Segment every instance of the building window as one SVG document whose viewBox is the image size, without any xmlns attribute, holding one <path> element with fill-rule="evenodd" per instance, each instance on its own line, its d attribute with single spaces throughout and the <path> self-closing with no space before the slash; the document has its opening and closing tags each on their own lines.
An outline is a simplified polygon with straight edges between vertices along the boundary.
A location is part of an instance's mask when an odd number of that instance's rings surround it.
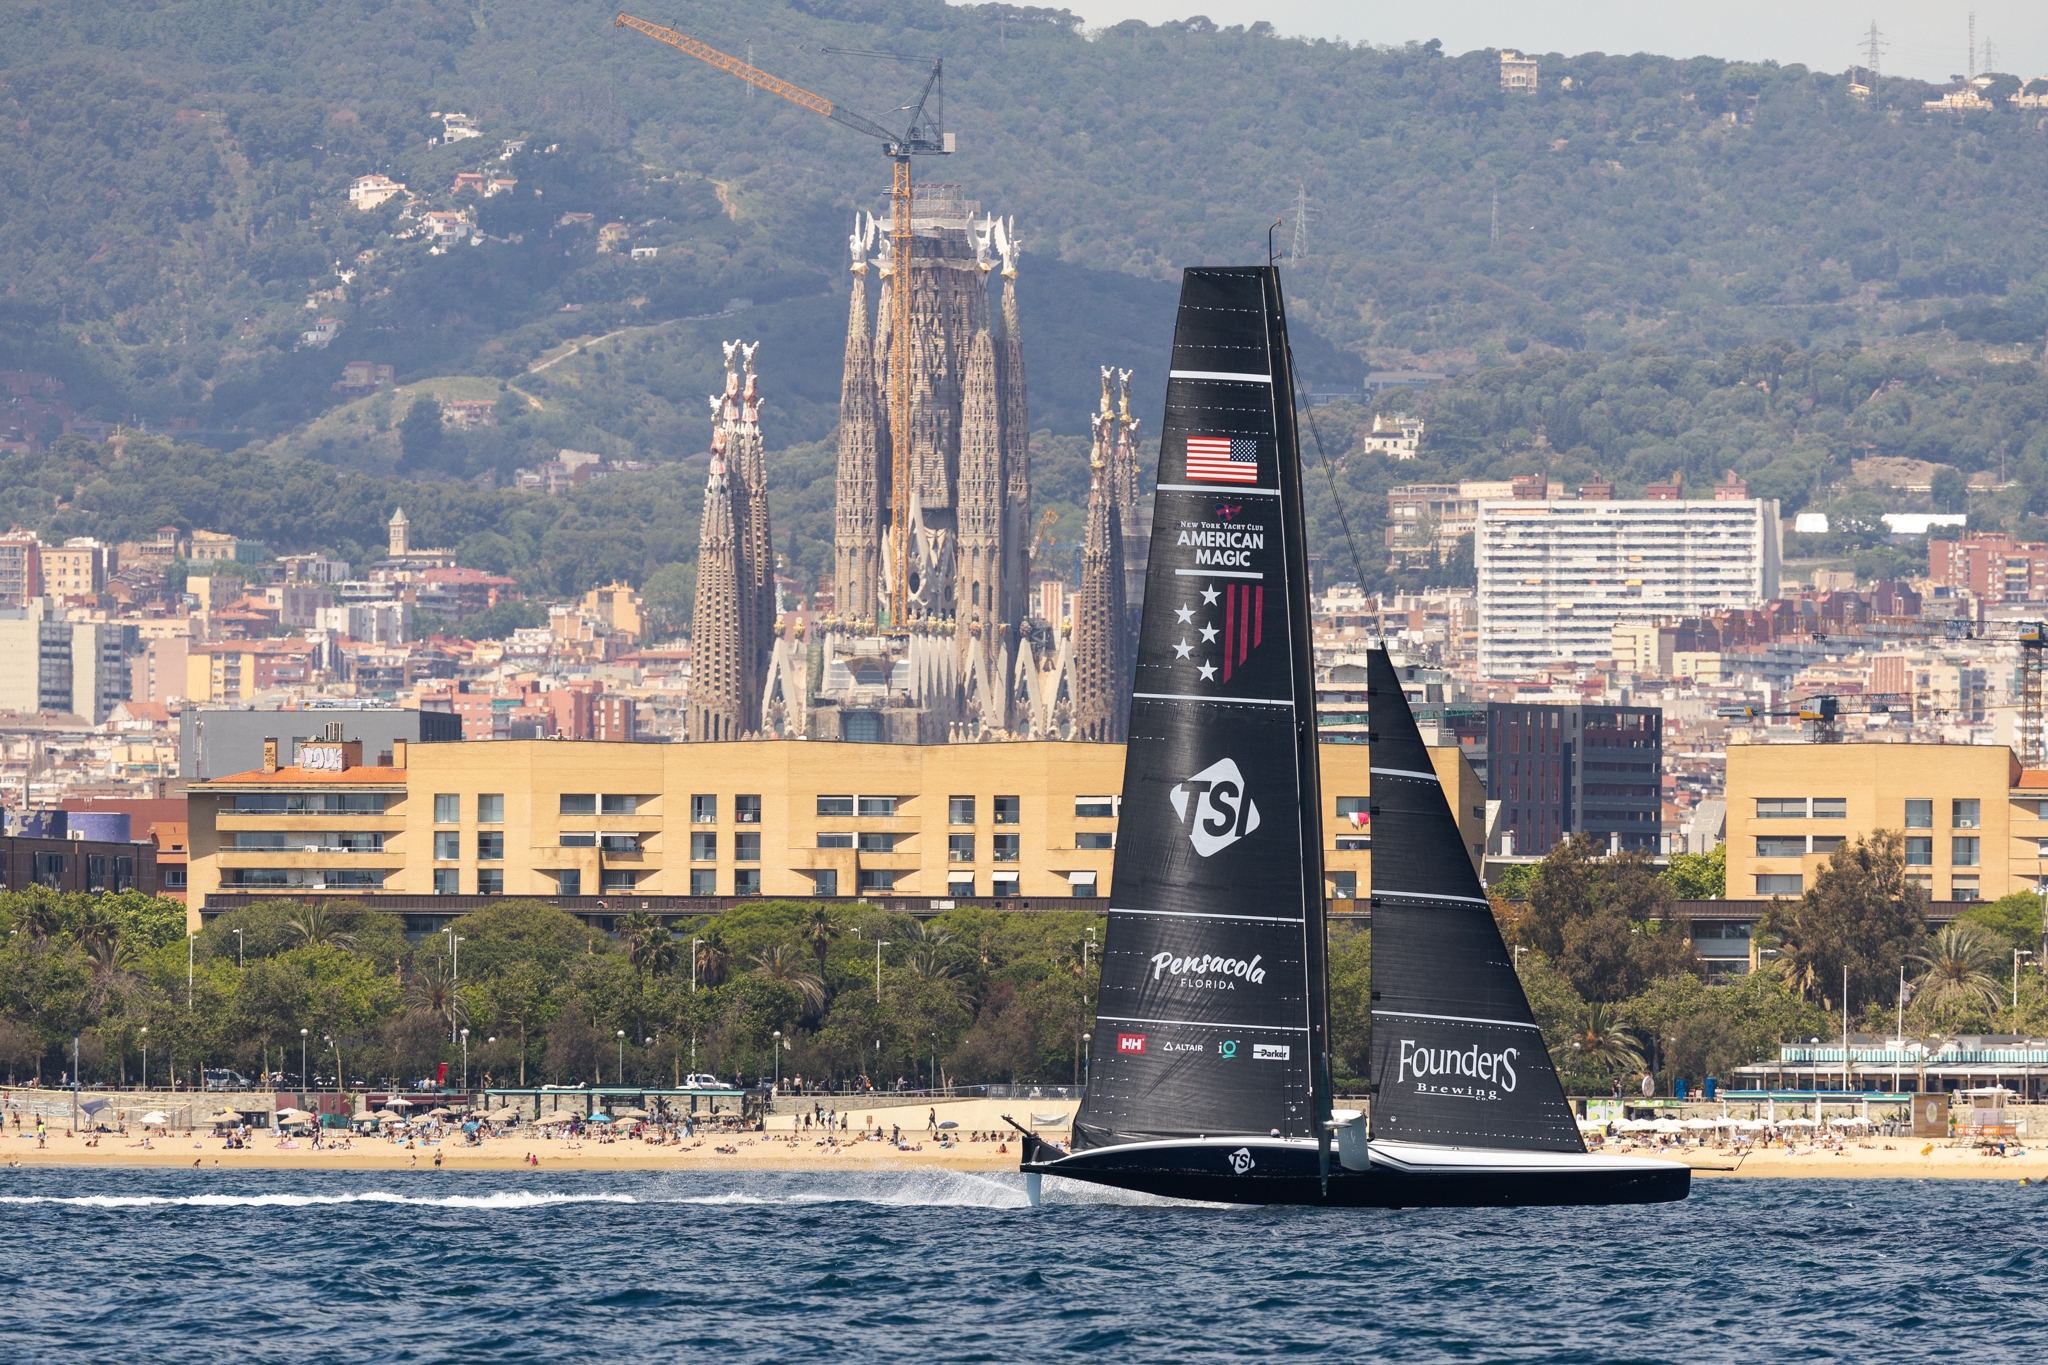
<svg viewBox="0 0 2048 1365">
<path fill-rule="evenodd" d="M 757 832 L 742 832 L 735 835 L 735 860 L 741 862 L 759 862 L 761 855 L 761 835 Z"/>
<path fill-rule="evenodd" d="M 636 853 L 641 851 L 640 835 L 630 833 L 604 833 L 599 836 L 598 843 L 599 848 L 607 852 L 624 853 Z"/>
<path fill-rule="evenodd" d="M 878 869 L 862 869 L 858 874 L 858 887 L 861 893 L 892 891 L 897 874 L 894 870 Z"/>
<path fill-rule="evenodd" d="M 952 863 L 972 863 L 975 859 L 975 835 L 951 835 L 948 839 L 948 861 Z"/>
<path fill-rule="evenodd" d="M 853 847 L 854 835 L 850 832 L 820 832 L 817 836 L 817 847 L 821 849 L 849 849 Z"/>
<path fill-rule="evenodd" d="M 820 817 L 851 817 L 854 813 L 854 797 L 850 795 L 819 795 L 816 800 L 816 814 Z"/>
<path fill-rule="evenodd" d="M 1339 821 L 1350 824 L 1357 828 L 1363 828 L 1369 821 L 1369 798 L 1360 796 L 1341 796 L 1336 798 L 1335 814 Z"/>
<path fill-rule="evenodd" d="M 1908 836 L 1905 840 L 1905 862 L 1907 866 L 1931 866 L 1933 862 L 1933 838 L 1929 836 Z"/>
<path fill-rule="evenodd" d="M 813 881 L 814 893 L 820 896 L 835 896 L 839 894 L 837 884 L 837 869 L 819 869 L 808 872 Z"/>
<path fill-rule="evenodd" d="M 957 873 L 949 876 L 947 887 L 947 896 L 965 898 L 974 896 L 974 879 L 971 873 L 962 875 Z"/>
<path fill-rule="evenodd" d="M 691 800 L 691 823 L 696 824 L 716 824 L 718 817 L 717 810 L 718 804 L 716 795 L 692 795 Z"/>
<path fill-rule="evenodd" d="M 187 886 L 187 867 L 180 865 L 164 865 L 160 867 L 163 886 L 168 890 L 184 890 Z"/>
<path fill-rule="evenodd" d="M 1108 850 L 1114 848 L 1116 835 L 1112 832 L 1079 832 L 1076 836 L 1075 845 L 1078 850 Z"/>
<path fill-rule="evenodd" d="M 1104 796 L 1085 796 L 1076 798 L 1075 818 L 1090 819 L 1102 818 L 1106 819 L 1115 817 L 1115 798 Z"/>
<path fill-rule="evenodd" d="M 1756 856 L 1762 858 L 1802 857 L 1806 851 L 1806 841 L 1804 836 L 1761 836 L 1756 839 Z"/>
<path fill-rule="evenodd" d="M 1845 836 L 1817 836 L 1811 838 L 1811 852 L 1818 854 L 1830 855 L 1839 850 L 1845 841 Z"/>
<path fill-rule="evenodd" d="M 566 869 L 557 873 L 558 893 L 564 896 L 577 896 L 581 894 L 581 873 L 579 869 Z"/>
<path fill-rule="evenodd" d="M 974 797 L 953 797 L 949 799 L 949 823 L 958 826 L 970 826 L 976 823 L 976 803 Z"/>
<path fill-rule="evenodd" d="M 454 895 L 460 893 L 460 870 L 456 868 L 440 868 L 433 871 L 433 890 L 436 895 Z"/>
<path fill-rule="evenodd" d="M 714 832 L 697 832 L 690 835 L 690 859 L 694 862 L 713 862 L 717 860 L 718 835 Z"/>
<path fill-rule="evenodd" d="M 1370 836 L 1340 836 L 1335 839 L 1335 851 L 1363 851 L 1370 850 L 1372 846 Z"/>
<path fill-rule="evenodd" d="M 857 847 L 859 851 L 873 853 L 889 853 L 894 851 L 898 835 L 887 833 L 871 833 L 863 832 L 858 835 Z"/>
<path fill-rule="evenodd" d="M 1979 799 L 1957 799 L 1952 802 L 1952 828 L 1963 829 L 1981 829 L 1980 804 Z"/>
<path fill-rule="evenodd" d="M 600 872 L 600 894 L 612 894 L 629 893 L 634 892 L 639 874 L 632 870 L 607 870 Z M 697 874 L 693 873 L 693 886 Z"/>
<path fill-rule="evenodd" d="M 460 794 L 437 794 L 434 798 L 434 823 L 439 824 L 459 824 L 461 819 L 460 812 Z"/>
<path fill-rule="evenodd" d="M 860 796 L 857 801 L 857 814 L 864 817 L 889 817 L 897 814 L 897 798 L 892 796 Z"/>
<path fill-rule="evenodd" d="M 2037 838 L 2037 858 L 2048 859 L 2048 838 Z"/>
<path fill-rule="evenodd" d="M 1979 882 L 1974 878 L 1957 879 L 1952 882 L 1951 900 L 1966 902 L 1975 901 L 1979 898 Z"/>
<path fill-rule="evenodd" d="M 1803 876 L 1799 874 L 1761 874 L 1756 876 L 1757 892 L 1758 896 L 1797 896 L 1803 893 Z"/>
<path fill-rule="evenodd" d="M 1020 853 L 1021 835 L 994 835 L 992 839 L 994 861 L 1000 863 L 1013 863 L 1019 861 Z"/>
<path fill-rule="evenodd" d="M 479 824 L 504 824 L 504 798 L 502 794 L 484 794 L 477 797 L 477 820 Z"/>
<path fill-rule="evenodd" d="M 477 894 L 488 895 L 503 894 L 504 872 L 500 869 L 480 869 L 477 874 Z"/>
<path fill-rule="evenodd" d="M 851 711 L 842 713 L 842 735 L 845 742 L 862 743 L 881 743 L 883 739 L 883 727 L 881 714 L 868 711 Z"/>
<path fill-rule="evenodd" d="M 1070 895 L 1075 898 L 1096 898 L 1096 875 L 1092 872 L 1076 872 L 1068 875 Z"/>
<path fill-rule="evenodd" d="M 1333 900 L 1355 900 L 1357 896 L 1357 873 L 1353 871 L 1336 871 L 1331 874 Z"/>
<path fill-rule="evenodd" d="M 1806 818 L 1806 801 L 1802 798 L 1756 798 L 1756 819 L 1779 819 Z"/>
<path fill-rule="evenodd" d="M 997 796 L 993 798 L 994 812 L 993 822 L 998 825 L 1021 825 L 1021 798 L 1017 796 Z"/>
<path fill-rule="evenodd" d="M 455 861 L 461 858 L 460 846 L 461 842 L 459 831 L 445 831 L 434 833 L 434 858 L 439 861 Z"/>
<path fill-rule="evenodd" d="M 690 871 L 690 895 L 695 896 L 716 896 L 716 868 L 695 868 Z"/>
<path fill-rule="evenodd" d="M 761 874 L 759 868 L 747 868 L 737 870 L 734 875 L 734 896 L 757 896 L 761 894 Z"/>
<path fill-rule="evenodd" d="M 559 799 L 559 814 L 566 816 L 591 816 L 597 814 L 597 799 L 595 794 L 562 794 Z"/>
<path fill-rule="evenodd" d="M 480 861 L 500 861 L 504 860 L 505 837 L 502 832 L 479 832 L 477 836 L 477 856 Z"/>
<path fill-rule="evenodd" d="M 1933 829 L 1933 799 L 1907 799 L 1904 804 L 1905 812 L 1904 827 L 1908 829 Z"/>
<path fill-rule="evenodd" d="M 1007 898 L 1019 896 L 1019 881 L 1017 873 L 998 872 L 992 876 L 992 894 L 997 897 Z"/>
<path fill-rule="evenodd" d="M 559 846 L 565 848 L 592 848 L 596 846 L 596 834 L 592 832 L 562 832 L 559 837 Z"/>
<path fill-rule="evenodd" d="M 606 794 L 601 797 L 600 812 L 605 815 L 633 815 L 637 813 L 638 795 L 620 795 Z"/>
<path fill-rule="evenodd" d="M 1813 819 L 1847 819 L 1846 798 L 1818 798 L 1813 798 L 1811 814 Z"/>
<path fill-rule="evenodd" d="M 1952 850 L 1951 865 L 1958 867 L 1974 867 L 1979 865 L 1979 838 L 1975 836 L 1958 836 L 1952 838 Z"/>
<path fill-rule="evenodd" d="M 735 822 L 741 824 L 759 824 L 761 820 L 761 797 L 757 795 L 740 795 L 735 797 Z"/>
</svg>

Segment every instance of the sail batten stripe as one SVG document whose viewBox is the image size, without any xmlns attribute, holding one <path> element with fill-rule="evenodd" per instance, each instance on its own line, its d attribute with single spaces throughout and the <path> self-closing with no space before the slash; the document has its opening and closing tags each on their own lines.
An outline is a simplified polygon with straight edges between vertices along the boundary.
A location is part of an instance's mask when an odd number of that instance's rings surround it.
<svg viewBox="0 0 2048 1365">
<path fill-rule="evenodd" d="M 1371 774 L 1376 776 L 1381 775 L 1404 777 L 1425 780 L 1441 785 L 1440 778 L 1433 772 L 1422 772 L 1413 770 L 1375 767 L 1370 769 Z"/>
<path fill-rule="evenodd" d="M 1174 569 L 1175 576 L 1196 577 L 1220 577 L 1257 580 L 1262 580 L 1265 576 L 1262 572 L 1252 571 L 1239 571 L 1203 568 L 1205 569 Z"/>
<path fill-rule="evenodd" d="M 1114 1016 L 1098 1014 L 1096 1019 L 1119 1023 L 1222 1029 L 1244 1032 L 1282 1032 L 1309 1033 L 1309 1029 L 1304 1026 L 1235 1023 L 1223 1021 L 1200 1021 Z"/>
<path fill-rule="evenodd" d="M 1208 485 L 1171 483 L 1160 483 L 1154 486 L 1160 491 L 1201 493 L 1206 494 L 1226 494 L 1232 498 L 1249 495 L 1272 497 L 1279 497 L 1278 488 L 1246 487 L 1232 487 L 1226 488 Z"/>
<path fill-rule="evenodd" d="M 1422 1019 L 1437 1021 L 1471 1023 L 1526 1029 L 1540 1032 L 1540 1026 L 1532 1022 L 1402 1011 L 1381 1010 L 1375 1009 L 1370 1012 L 1375 1016 Z"/>
<path fill-rule="evenodd" d="M 1245 914 L 1136 909 L 1124 907 L 1111 907 L 1108 913 L 1168 917 L 1213 919 L 1290 924 L 1301 924 L 1305 922 L 1303 917 L 1274 917 Z"/>
<path fill-rule="evenodd" d="M 1451 901 L 1490 907 L 1491 903 L 1488 899 L 1458 895 L 1407 891 L 1382 888 L 1375 888 L 1373 895 L 1374 899 L 1387 898 L 1398 898 Z"/>
<path fill-rule="evenodd" d="M 1189 370 L 1169 370 L 1169 379 L 1207 380 L 1272 384 L 1271 373 L 1262 374 Z"/>
<path fill-rule="evenodd" d="M 1262 706 L 1294 706 L 1294 699 L 1250 698 L 1200 695 L 1194 694 L 1173 694 L 1134 692 L 1134 698 L 1189 701 Z"/>
</svg>

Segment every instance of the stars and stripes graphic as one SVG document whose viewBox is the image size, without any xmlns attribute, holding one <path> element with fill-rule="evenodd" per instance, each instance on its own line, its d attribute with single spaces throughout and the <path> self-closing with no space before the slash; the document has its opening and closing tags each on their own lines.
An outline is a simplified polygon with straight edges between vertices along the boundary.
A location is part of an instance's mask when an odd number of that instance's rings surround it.
<svg viewBox="0 0 2048 1365">
<path fill-rule="evenodd" d="M 1244 663 L 1253 649 L 1263 642 L 1264 585 L 1231 585 L 1224 587 L 1225 626 L 1223 638 L 1223 681 L 1230 681 L 1234 668 Z"/>
<path fill-rule="evenodd" d="M 1257 438 L 1190 435 L 1186 440 L 1185 475 L 1190 482 L 1256 484 L 1258 479 L 1258 442 Z"/>
</svg>

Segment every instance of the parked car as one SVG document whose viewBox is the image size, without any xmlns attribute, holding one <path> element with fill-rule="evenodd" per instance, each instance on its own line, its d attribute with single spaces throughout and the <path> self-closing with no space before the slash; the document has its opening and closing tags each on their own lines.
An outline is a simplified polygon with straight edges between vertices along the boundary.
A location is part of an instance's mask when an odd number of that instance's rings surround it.
<svg viewBox="0 0 2048 1365">
<path fill-rule="evenodd" d="M 685 1077 L 682 1089 L 723 1090 L 733 1088 L 715 1075 L 699 1073 Z"/>
<path fill-rule="evenodd" d="M 238 1072 L 224 1068 L 218 1069 L 206 1069 L 203 1073 L 204 1088 L 209 1091 L 245 1091 L 253 1088 L 253 1084 L 249 1079 Z"/>
</svg>

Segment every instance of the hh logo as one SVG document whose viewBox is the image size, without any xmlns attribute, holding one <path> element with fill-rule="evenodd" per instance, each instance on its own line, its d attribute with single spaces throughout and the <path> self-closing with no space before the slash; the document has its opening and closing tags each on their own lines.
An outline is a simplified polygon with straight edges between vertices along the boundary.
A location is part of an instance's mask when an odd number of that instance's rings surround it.
<svg viewBox="0 0 2048 1365">
<path fill-rule="evenodd" d="M 1117 1034 L 1117 1050 L 1119 1054 L 1144 1054 L 1146 1050 L 1146 1035 L 1138 1034 Z"/>
<path fill-rule="evenodd" d="M 1254 1168 L 1256 1164 L 1248 1148 L 1241 1148 L 1229 1155 L 1227 1159 L 1234 1174 L 1244 1175 Z"/>
<path fill-rule="evenodd" d="M 1189 836 L 1198 854 L 1206 859 L 1256 830 L 1261 822 L 1258 810 L 1245 788 L 1243 777 L 1233 760 L 1224 758 L 1172 788 L 1169 794 L 1179 822 L 1188 828 Z"/>
</svg>

